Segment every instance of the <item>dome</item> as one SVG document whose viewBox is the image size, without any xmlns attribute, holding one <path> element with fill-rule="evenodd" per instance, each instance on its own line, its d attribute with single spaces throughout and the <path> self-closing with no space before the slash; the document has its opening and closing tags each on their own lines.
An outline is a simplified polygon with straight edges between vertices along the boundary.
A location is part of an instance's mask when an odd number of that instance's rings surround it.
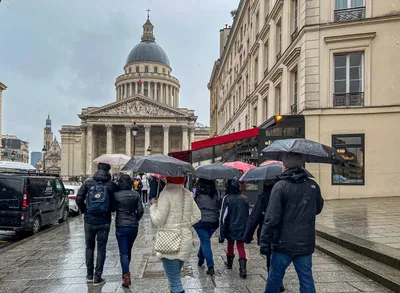
<svg viewBox="0 0 400 293">
<path fill-rule="evenodd" d="M 163 49 L 154 41 L 150 40 L 144 40 L 138 44 L 133 48 L 128 57 L 126 61 L 126 65 L 130 63 L 141 62 L 147 62 L 145 61 L 161 63 L 165 65 L 170 66 L 169 59 L 167 55 Z"/>
</svg>

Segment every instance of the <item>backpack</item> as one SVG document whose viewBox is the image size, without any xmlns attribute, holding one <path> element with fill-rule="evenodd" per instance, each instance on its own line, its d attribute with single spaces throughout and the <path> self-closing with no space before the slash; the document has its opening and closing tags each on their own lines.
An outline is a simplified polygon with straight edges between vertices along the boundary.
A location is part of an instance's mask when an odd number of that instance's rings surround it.
<svg viewBox="0 0 400 293">
<path fill-rule="evenodd" d="M 110 199 L 108 193 L 108 192 L 104 184 L 100 182 L 96 182 L 95 184 L 91 186 L 88 192 L 86 200 L 86 212 L 89 213 L 108 213 L 110 209 Z"/>
<path fill-rule="evenodd" d="M 139 182 L 137 179 L 134 183 L 134 187 L 135 191 L 138 191 L 139 189 Z"/>
</svg>

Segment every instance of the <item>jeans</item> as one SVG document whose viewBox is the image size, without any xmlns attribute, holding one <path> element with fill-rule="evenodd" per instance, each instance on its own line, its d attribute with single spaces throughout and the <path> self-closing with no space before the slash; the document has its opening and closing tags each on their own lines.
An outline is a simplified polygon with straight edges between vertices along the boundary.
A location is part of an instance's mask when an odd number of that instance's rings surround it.
<svg viewBox="0 0 400 293">
<path fill-rule="evenodd" d="M 246 254 L 243 241 L 236 241 L 237 250 L 238 250 L 239 259 L 244 259 L 246 258 Z M 234 247 L 235 241 L 233 240 L 228 240 L 227 247 L 227 256 L 234 256 Z"/>
<path fill-rule="evenodd" d="M 174 293 L 179 293 L 184 291 L 181 280 L 180 276 L 180 272 L 183 266 L 184 262 L 180 260 L 176 259 L 174 260 L 170 260 L 165 258 L 161 258 L 162 261 L 165 273 L 167 276 L 168 281 L 171 288 L 171 292 Z"/>
<path fill-rule="evenodd" d="M 207 263 L 207 267 L 212 267 L 214 266 L 213 255 L 211 247 L 211 243 L 210 239 L 216 230 L 217 229 L 203 229 L 195 228 L 196 231 L 200 240 L 200 245 L 198 255 L 199 260 L 203 260 L 205 259 Z"/>
<path fill-rule="evenodd" d="M 284 277 L 287 267 L 293 262 L 296 271 L 300 282 L 300 293 L 316 293 L 314 282 L 312 275 L 312 255 L 295 256 L 277 252 L 272 252 L 271 257 L 271 265 L 266 286 L 265 293 L 278 293 Z"/>
<path fill-rule="evenodd" d="M 110 224 L 92 225 L 94 224 L 84 223 L 85 234 L 86 250 L 85 254 L 86 258 L 87 275 L 92 276 L 101 277 L 103 270 L 104 264 L 106 257 L 106 249 L 110 228 Z M 97 239 L 97 253 L 96 266 L 94 270 L 94 252 L 96 244 Z"/>
<path fill-rule="evenodd" d="M 148 195 L 147 190 L 142 190 L 142 201 L 143 203 L 147 203 L 148 201 L 147 196 L 148 198 Z"/>
<path fill-rule="evenodd" d="M 117 238 L 120 255 L 120 261 L 122 269 L 122 273 L 124 274 L 129 273 L 129 267 L 131 259 L 131 251 L 136 238 L 138 233 L 138 228 L 136 227 L 133 228 L 123 227 L 121 228 L 116 228 L 116 238 Z"/>
</svg>

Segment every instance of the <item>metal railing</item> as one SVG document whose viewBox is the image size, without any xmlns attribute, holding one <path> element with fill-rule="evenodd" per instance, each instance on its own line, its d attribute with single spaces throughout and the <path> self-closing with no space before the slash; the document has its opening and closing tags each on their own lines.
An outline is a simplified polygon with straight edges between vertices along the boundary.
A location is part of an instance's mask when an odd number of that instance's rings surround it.
<svg viewBox="0 0 400 293">
<path fill-rule="evenodd" d="M 364 106 L 364 92 L 356 92 L 354 93 L 346 93 L 334 94 L 333 97 L 333 106 L 336 107 L 347 107 Z"/>
<path fill-rule="evenodd" d="M 291 105 L 291 115 L 297 115 L 298 113 L 298 107 L 297 103 L 293 103 L 295 104 Z"/>
<path fill-rule="evenodd" d="M 364 7 L 357 7 L 355 8 L 343 9 L 339 9 L 334 11 L 334 21 L 337 22 L 341 22 L 357 20 L 364 19 L 365 17 L 365 12 L 366 8 Z"/>
</svg>

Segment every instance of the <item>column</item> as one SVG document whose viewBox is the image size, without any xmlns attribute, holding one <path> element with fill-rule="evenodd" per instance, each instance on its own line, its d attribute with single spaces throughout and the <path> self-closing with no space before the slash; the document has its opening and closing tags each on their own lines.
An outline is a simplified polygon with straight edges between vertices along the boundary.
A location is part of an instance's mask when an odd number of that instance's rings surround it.
<svg viewBox="0 0 400 293">
<path fill-rule="evenodd" d="M 86 125 L 81 125 L 81 175 L 85 175 L 86 173 L 86 133 L 87 129 Z"/>
<path fill-rule="evenodd" d="M 127 124 L 126 126 L 125 124 L 126 134 L 126 155 L 130 157 L 131 157 L 131 125 Z"/>
<path fill-rule="evenodd" d="M 164 84 L 160 83 L 160 99 L 162 103 L 165 103 L 164 93 L 163 86 L 164 88 Z"/>
<path fill-rule="evenodd" d="M 86 147 L 87 145 L 86 158 L 86 174 L 88 175 L 92 175 L 93 159 L 94 161 L 93 154 L 93 125 L 89 124 L 88 126 L 87 124 L 87 140 Z"/>
<path fill-rule="evenodd" d="M 168 155 L 169 149 L 169 127 L 170 129 L 169 125 L 165 125 L 163 126 L 164 134 L 163 151 L 164 155 Z"/>
<path fill-rule="evenodd" d="M 132 95 L 132 86 L 133 86 L 131 82 L 129 84 L 129 97 L 133 96 Z"/>
<path fill-rule="evenodd" d="M 127 99 L 128 97 L 128 83 L 126 83 L 125 86 L 125 97 L 123 98 Z"/>
<path fill-rule="evenodd" d="M 145 137 L 144 152 L 146 155 L 146 151 L 149 146 L 151 146 L 150 137 L 151 125 L 146 125 L 145 123 L 144 127 L 145 131 Z"/>
<path fill-rule="evenodd" d="M 142 80 L 141 89 L 141 95 L 144 96 L 144 83 Z"/>
<path fill-rule="evenodd" d="M 118 87 L 116 87 L 116 96 L 117 102 L 119 100 L 118 91 Z"/>
<path fill-rule="evenodd" d="M 166 103 L 170 106 L 172 106 L 170 101 L 169 90 L 169 86 L 167 83 L 166 88 Z"/>
<path fill-rule="evenodd" d="M 157 89 L 158 91 L 157 87 L 158 83 L 154 82 L 154 100 L 157 101 L 158 101 L 158 96 Z"/>
<path fill-rule="evenodd" d="M 177 88 L 176 91 L 176 108 L 179 108 L 179 88 Z"/>
<path fill-rule="evenodd" d="M 189 134 L 190 136 L 189 149 L 191 149 L 191 145 L 195 140 L 195 135 L 194 137 L 195 131 L 195 126 L 194 128 L 193 126 L 189 128 L 190 134 Z"/>
<path fill-rule="evenodd" d="M 177 95 L 177 88 L 176 87 L 172 88 L 174 89 L 173 93 L 174 91 L 174 107 L 177 108 L 178 107 L 178 103 L 177 100 L 178 102 Z"/>
<path fill-rule="evenodd" d="M 135 95 L 138 95 L 139 93 L 139 85 L 136 81 L 135 83 Z"/>
<path fill-rule="evenodd" d="M 113 152 L 112 143 L 113 145 L 113 134 L 112 132 L 113 128 L 112 124 L 106 124 L 107 135 L 106 148 L 106 153 L 108 154 L 112 154 Z"/>
<path fill-rule="evenodd" d="M 182 149 L 183 151 L 188 150 L 188 127 L 189 126 L 185 125 L 183 126 L 182 127 Z"/>
</svg>

